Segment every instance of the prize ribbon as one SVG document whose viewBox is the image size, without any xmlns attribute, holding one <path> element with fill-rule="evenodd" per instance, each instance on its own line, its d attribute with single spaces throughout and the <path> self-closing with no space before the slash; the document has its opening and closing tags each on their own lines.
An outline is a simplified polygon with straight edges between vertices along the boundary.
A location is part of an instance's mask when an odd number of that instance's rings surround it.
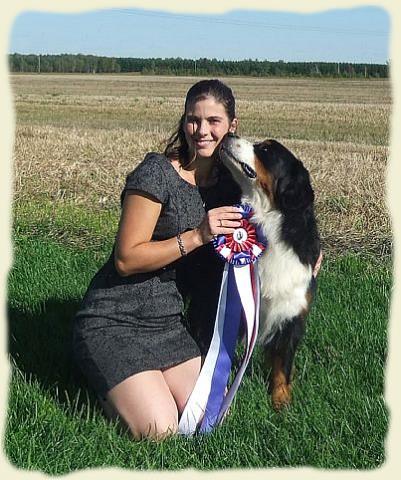
<svg viewBox="0 0 401 480">
<path fill-rule="evenodd" d="M 208 433 L 216 426 L 221 424 L 239 386 L 255 345 L 259 323 L 260 285 L 256 259 L 265 251 L 267 243 L 258 226 L 250 222 L 253 212 L 248 204 L 237 205 L 241 210 L 242 215 L 241 226 L 236 229 L 232 235 L 218 235 L 213 242 L 217 254 L 226 261 L 224 268 L 217 311 L 212 340 L 198 379 L 181 416 L 179 424 L 179 433 L 186 435 L 197 433 Z M 246 325 L 246 350 L 232 383 L 226 393 L 240 327 L 241 319 Z"/>
<path fill-rule="evenodd" d="M 266 246 L 266 242 L 258 227 L 252 224 L 249 220 L 253 215 L 253 211 L 249 205 L 235 205 L 241 209 L 243 217 L 241 220 L 241 226 L 236 229 L 232 235 L 218 235 L 213 241 L 216 252 L 226 261 L 230 264 L 236 266 L 242 266 L 254 263 L 264 250 Z"/>
</svg>

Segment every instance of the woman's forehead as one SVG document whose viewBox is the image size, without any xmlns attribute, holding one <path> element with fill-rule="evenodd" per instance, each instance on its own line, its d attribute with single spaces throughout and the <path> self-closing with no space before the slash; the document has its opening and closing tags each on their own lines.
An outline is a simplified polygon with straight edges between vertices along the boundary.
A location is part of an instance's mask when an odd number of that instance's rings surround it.
<svg viewBox="0 0 401 480">
<path fill-rule="evenodd" d="M 200 98 L 196 99 L 192 102 L 188 104 L 186 110 L 186 114 L 190 114 L 198 112 L 207 112 L 211 113 L 215 112 L 217 116 L 218 115 L 227 115 L 225 105 L 214 97 L 210 95 Z"/>
</svg>

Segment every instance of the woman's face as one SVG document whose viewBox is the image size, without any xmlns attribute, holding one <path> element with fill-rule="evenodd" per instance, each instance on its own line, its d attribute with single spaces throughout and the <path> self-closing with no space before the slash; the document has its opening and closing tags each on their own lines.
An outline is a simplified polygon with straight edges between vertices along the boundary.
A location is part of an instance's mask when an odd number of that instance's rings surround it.
<svg viewBox="0 0 401 480">
<path fill-rule="evenodd" d="M 213 96 L 209 96 L 194 103 L 187 108 L 184 125 L 186 139 L 191 150 L 195 152 L 197 157 L 207 158 L 212 156 L 221 141 L 228 131 L 234 132 L 237 125 L 237 119 L 230 120 L 223 104 L 218 102 Z"/>
</svg>

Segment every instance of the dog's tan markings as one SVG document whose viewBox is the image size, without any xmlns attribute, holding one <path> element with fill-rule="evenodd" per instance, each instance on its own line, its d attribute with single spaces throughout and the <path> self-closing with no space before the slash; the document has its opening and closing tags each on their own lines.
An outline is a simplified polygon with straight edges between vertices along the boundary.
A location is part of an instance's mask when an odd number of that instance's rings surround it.
<svg viewBox="0 0 401 480">
<path fill-rule="evenodd" d="M 257 178 L 262 188 L 266 193 L 272 206 L 274 206 L 274 195 L 273 193 L 274 183 L 272 175 L 266 170 L 259 158 L 255 154 L 255 170 L 257 174 Z"/>
<path fill-rule="evenodd" d="M 291 383 L 287 383 L 286 377 L 284 372 L 282 359 L 278 357 L 271 358 L 272 372 L 271 376 L 272 388 L 272 405 L 275 410 L 281 410 L 283 407 L 288 406 L 291 400 L 291 391 L 292 387 Z"/>
<path fill-rule="evenodd" d="M 311 290 L 309 288 L 306 293 L 305 297 L 307 304 L 305 308 L 303 308 L 300 314 L 304 319 L 305 319 L 308 314 L 311 305 L 313 300 L 313 295 Z"/>
</svg>

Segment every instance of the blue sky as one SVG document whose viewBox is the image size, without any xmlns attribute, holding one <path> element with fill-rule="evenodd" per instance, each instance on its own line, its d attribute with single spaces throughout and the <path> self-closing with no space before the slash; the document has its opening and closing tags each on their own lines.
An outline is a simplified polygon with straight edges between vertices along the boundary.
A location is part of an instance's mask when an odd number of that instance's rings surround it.
<svg viewBox="0 0 401 480">
<path fill-rule="evenodd" d="M 334 9 L 311 14 L 303 14 L 287 11 L 234 10 L 221 15 L 213 14 L 203 15 L 171 13 L 166 11 L 116 8 L 72 14 L 26 11 L 17 16 L 12 26 L 8 52 L 44 54 L 77 53 L 121 57 L 152 57 L 213 58 L 230 60 L 247 59 L 297 61 L 327 61 L 373 63 L 385 63 L 389 58 L 390 17 L 384 8 L 376 7 L 360 7 L 349 9 Z"/>
</svg>

